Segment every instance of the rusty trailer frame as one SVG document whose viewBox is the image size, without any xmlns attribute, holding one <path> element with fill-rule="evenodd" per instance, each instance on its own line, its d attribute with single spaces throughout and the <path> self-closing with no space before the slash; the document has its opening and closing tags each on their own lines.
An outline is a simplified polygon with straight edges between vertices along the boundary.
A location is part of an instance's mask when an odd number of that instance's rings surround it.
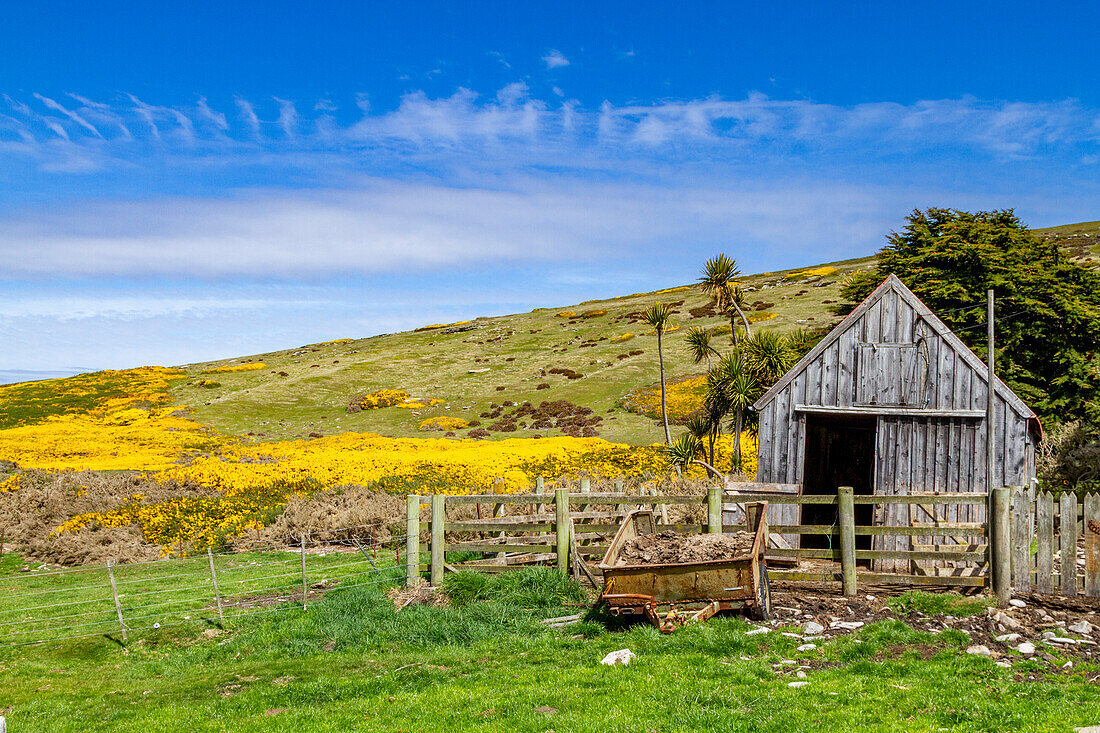
<svg viewBox="0 0 1100 733">
<path fill-rule="evenodd" d="M 614 617 L 646 619 L 665 634 L 686 623 L 704 620 L 720 611 L 744 609 L 756 618 L 767 619 L 771 612 L 770 589 L 764 557 L 768 537 L 767 502 L 746 503 L 746 515 L 755 534 L 751 550 L 744 557 L 698 562 L 649 565 L 620 565 L 619 555 L 624 545 L 635 537 L 655 533 L 658 529 L 654 512 L 647 510 L 634 511 L 626 517 L 600 565 L 604 579 L 604 590 L 600 601 Z M 658 608 L 668 606 L 669 610 L 662 614 Z"/>
</svg>

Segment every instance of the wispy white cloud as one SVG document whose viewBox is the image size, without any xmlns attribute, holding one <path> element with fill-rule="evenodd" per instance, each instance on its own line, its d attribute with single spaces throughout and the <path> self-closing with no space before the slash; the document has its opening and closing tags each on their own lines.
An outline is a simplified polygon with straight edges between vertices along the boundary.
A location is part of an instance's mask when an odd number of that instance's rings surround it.
<svg viewBox="0 0 1100 733">
<path fill-rule="evenodd" d="M 276 97 L 275 100 L 279 108 L 278 125 L 282 130 L 286 138 L 294 138 L 297 132 L 296 128 L 298 120 L 298 114 L 294 102 Z"/>
<path fill-rule="evenodd" d="M 552 69 L 570 65 L 570 60 L 564 56 L 561 52 L 555 49 L 551 49 L 547 54 L 542 57 L 542 60 L 546 65 L 548 69 Z"/>
<path fill-rule="evenodd" d="M 82 117 L 76 112 L 69 109 L 52 99 L 37 93 L 33 95 L 48 108 L 59 112 L 98 138 L 103 138 L 99 130 Z"/>
</svg>

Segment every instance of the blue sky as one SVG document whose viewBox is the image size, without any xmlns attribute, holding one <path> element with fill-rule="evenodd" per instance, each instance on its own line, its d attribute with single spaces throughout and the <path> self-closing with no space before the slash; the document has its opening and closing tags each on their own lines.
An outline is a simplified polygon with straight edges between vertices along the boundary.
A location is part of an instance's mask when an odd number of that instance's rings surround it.
<svg viewBox="0 0 1100 733">
<path fill-rule="evenodd" d="M 188 4 L 47 2 L 8 7 L 0 56 L 0 315 L 0 370 L 54 371 L 185 363 L 682 284 L 693 279 L 705 257 L 724 250 L 752 272 L 871 254 L 914 207 L 1013 208 L 1033 227 L 1100 218 L 1100 67 L 1086 38 L 1100 26 L 1096 4 L 913 3 L 614 3 Z"/>
</svg>

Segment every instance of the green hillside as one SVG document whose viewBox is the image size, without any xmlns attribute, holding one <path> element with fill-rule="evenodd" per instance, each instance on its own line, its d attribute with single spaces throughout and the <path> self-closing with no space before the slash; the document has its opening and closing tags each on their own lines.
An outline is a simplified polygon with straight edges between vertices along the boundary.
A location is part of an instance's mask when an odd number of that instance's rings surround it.
<svg viewBox="0 0 1100 733">
<path fill-rule="evenodd" d="M 302 347 L 183 367 L 190 378 L 173 386 L 175 401 L 193 407 L 195 419 L 227 432 L 252 435 L 261 440 L 291 439 L 349 431 L 369 431 L 397 437 L 441 435 L 418 430 L 419 423 L 428 417 L 453 416 L 492 425 L 492 404 L 561 401 L 590 408 L 603 420 L 596 428 L 602 438 L 641 445 L 662 439 L 656 422 L 623 409 L 621 401 L 632 389 L 654 384 L 658 378 L 657 339 L 638 318 L 646 306 L 658 300 L 674 305 L 674 321 L 681 329 L 666 336 L 666 363 L 671 380 L 704 372 L 690 358 L 682 336 L 693 325 L 717 330 L 729 322 L 707 309 L 709 299 L 694 285 L 653 292 L 636 294 L 404 333 Z M 826 307 L 839 299 L 839 283 L 846 273 L 873 265 L 874 258 L 868 257 L 799 270 L 744 276 L 756 328 L 824 327 L 837 321 Z M 440 404 L 415 410 L 394 407 L 348 414 L 345 407 L 358 395 L 381 389 L 402 389 L 419 398 L 442 400 Z M 1100 258 L 1100 221 L 1039 230 L 1038 234 L 1059 242 L 1083 258 Z M 262 370 L 203 375 L 210 368 L 258 361 L 266 364 Z M 513 432 L 491 431 L 490 437 L 525 437 L 559 432 L 519 428 Z"/>
</svg>

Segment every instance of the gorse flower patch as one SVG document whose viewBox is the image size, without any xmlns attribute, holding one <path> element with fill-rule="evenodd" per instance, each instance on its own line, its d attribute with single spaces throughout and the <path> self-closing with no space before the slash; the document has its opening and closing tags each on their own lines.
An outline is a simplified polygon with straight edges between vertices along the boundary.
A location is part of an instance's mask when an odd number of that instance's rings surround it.
<svg viewBox="0 0 1100 733">
<path fill-rule="evenodd" d="M 446 416 L 426 418 L 418 424 L 418 430 L 429 430 L 444 431 L 464 429 L 471 425 L 467 420 L 461 418 Z"/>
<path fill-rule="evenodd" d="M 702 408 L 706 394 L 706 375 L 700 375 L 669 382 L 666 388 L 666 406 L 670 422 L 683 423 L 694 413 Z M 629 411 L 655 419 L 661 419 L 661 395 L 660 384 L 633 390 L 623 401 L 623 407 Z"/>
<path fill-rule="evenodd" d="M 266 364 L 262 362 L 247 363 L 231 365 L 224 365 L 219 367 L 203 370 L 203 374 L 232 373 L 243 372 L 260 370 L 266 368 Z"/>
<path fill-rule="evenodd" d="M 356 412 L 362 410 L 380 409 L 405 403 L 410 399 L 410 395 L 404 390 L 384 389 L 356 397 L 349 406 L 348 412 Z"/>
</svg>

